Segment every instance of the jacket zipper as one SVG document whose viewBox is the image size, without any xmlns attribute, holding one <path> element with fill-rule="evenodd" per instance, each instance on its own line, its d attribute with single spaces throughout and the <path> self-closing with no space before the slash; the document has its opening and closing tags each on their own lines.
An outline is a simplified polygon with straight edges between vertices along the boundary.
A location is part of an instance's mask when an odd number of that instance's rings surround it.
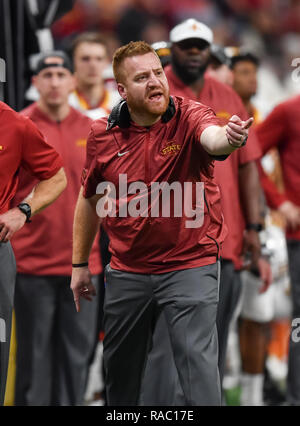
<svg viewBox="0 0 300 426">
<path fill-rule="evenodd" d="M 146 133 L 145 150 L 145 181 L 146 185 L 149 185 L 150 183 L 150 168 L 149 153 L 150 135 L 150 129 L 147 129 Z"/>
<path fill-rule="evenodd" d="M 144 162 L 145 170 L 145 184 L 148 186 L 150 186 L 150 181 L 151 177 L 150 170 L 150 160 L 149 156 L 150 148 L 150 129 L 147 129 L 146 132 L 146 136 L 144 153 L 145 157 L 144 159 L 145 163 Z M 151 214 L 147 219 L 148 223 L 150 224 L 152 223 Z M 149 198 L 148 201 L 149 203 Z"/>
</svg>

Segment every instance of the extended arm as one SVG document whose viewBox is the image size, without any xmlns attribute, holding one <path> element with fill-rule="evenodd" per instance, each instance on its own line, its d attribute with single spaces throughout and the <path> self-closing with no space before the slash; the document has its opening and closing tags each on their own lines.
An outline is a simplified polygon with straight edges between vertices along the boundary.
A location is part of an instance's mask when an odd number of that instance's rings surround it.
<svg viewBox="0 0 300 426">
<path fill-rule="evenodd" d="M 232 116 L 227 125 L 223 127 L 217 126 L 209 126 L 202 132 L 201 137 L 201 143 L 204 148 L 209 154 L 214 156 L 227 155 L 231 154 L 234 150 L 243 146 L 245 140 L 248 136 L 248 130 L 253 122 L 253 118 L 249 118 L 247 121 L 243 121 L 237 116 Z"/>
</svg>

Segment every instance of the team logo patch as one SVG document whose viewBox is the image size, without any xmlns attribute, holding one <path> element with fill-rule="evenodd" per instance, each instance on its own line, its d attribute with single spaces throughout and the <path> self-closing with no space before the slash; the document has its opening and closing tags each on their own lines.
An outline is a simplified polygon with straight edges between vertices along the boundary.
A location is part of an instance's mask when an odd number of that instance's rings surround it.
<svg viewBox="0 0 300 426">
<path fill-rule="evenodd" d="M 227 111 L 220 111 L 216 113 L 216 115 L 219 119 L 220 123 L 220 125 L 226 125 L 228 122 L 231 116 Z"/>
<path fill-rule="evenodd" d="M 87 141 L 86 139 L 80 139 L 76 141 L 76 145 L 80 147 L 86 147 Z"/>
<path fill-rule="evenodd" d="M 171 156 L 178 154 L 178 153 L 181 149 L 181 145 L 174 141 L 169 141 L 162 149 L 160 153 L 164 156 L 169 155 L 173 155 Z"/>
</svg>

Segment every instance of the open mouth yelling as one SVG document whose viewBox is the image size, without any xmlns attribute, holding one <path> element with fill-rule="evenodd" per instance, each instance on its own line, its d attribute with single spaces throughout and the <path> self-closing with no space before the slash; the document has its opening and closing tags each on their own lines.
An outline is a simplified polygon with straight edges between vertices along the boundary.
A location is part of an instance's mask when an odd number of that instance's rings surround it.
<svg viewBox="0 0 300 426">
<path fill-rule="evenodd" d="M 154 92 L 152 93 L 148 96 L 149 100 L 155 102 L 160 101 L 163 97 L 163 93 L 161 92 Z"/>
</svg>

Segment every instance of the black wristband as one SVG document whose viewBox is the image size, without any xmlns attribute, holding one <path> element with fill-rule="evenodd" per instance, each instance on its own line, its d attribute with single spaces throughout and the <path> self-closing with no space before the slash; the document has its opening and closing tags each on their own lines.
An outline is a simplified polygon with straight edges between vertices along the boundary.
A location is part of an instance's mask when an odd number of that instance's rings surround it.
<svg viewBox="0 0 300 426">
<path fill-rule="evenodd" d="M 86 267 L 88 266 L 88 262 L 83 262 L 85 263 L 73 264 L 72 262 L 72 266 L 73 268 Z"/>
<path fill-rule="evenodd" d="M 31 208 L 29 204 L 25 203 L 21 203 L 17 205 L 17 206 L 22 213 L 26 216 L 26 223 L 31 222 L 30 218 L 31 216 Z"/>
<path fill-rule="evenodd" d="M 258 223 L 250 223 L 246 225 L 246 229 L 249 230 L 253 230 L 257 232 L 261 232 L 263 229 L 263 228 L 262 224 Z"/>
<path fill-rule="evenodd" d="M 245 146 L 247 142 L 248 138 L 248 134 L 247 137 L 246 135 L 241 146 Z"/>
<path fill-rule="evenodd" d="M 227 138 L 229 145 L 235 148 L 239 148 L 245 146 L 248 139 L 248 136 L 245 136 L 245 137 L 242 144 L 240 145 L 232 143 L 230 139 L 227 136 Z"/>
</svg>

